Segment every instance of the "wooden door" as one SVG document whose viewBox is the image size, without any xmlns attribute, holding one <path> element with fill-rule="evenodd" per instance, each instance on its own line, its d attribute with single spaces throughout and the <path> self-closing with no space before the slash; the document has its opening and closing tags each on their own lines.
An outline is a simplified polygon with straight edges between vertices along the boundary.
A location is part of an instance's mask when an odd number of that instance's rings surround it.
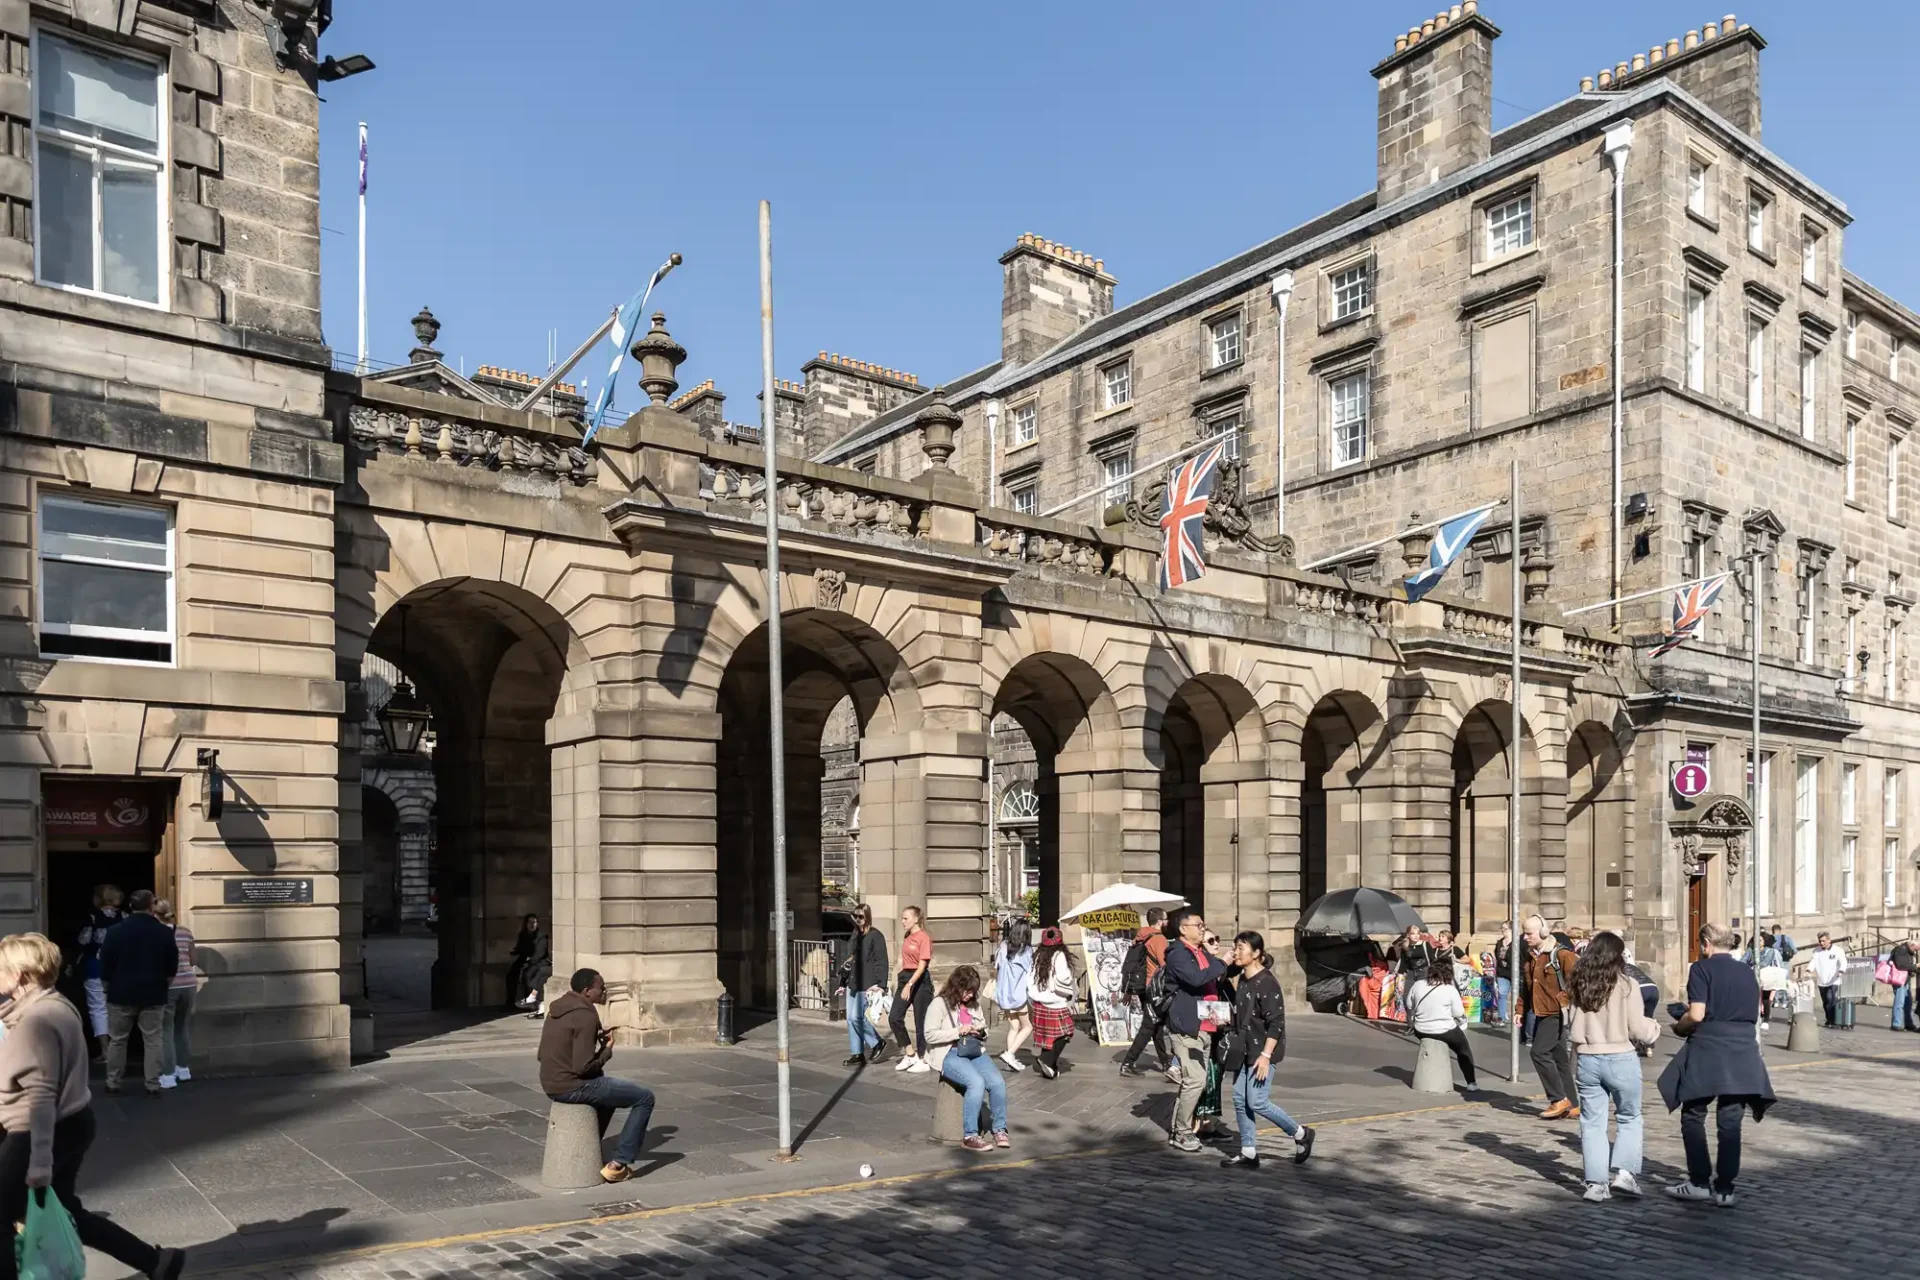
<svg viewBox="0 0 1920 1280">
<path fill-rule="evenodd" d="M 1699 931 L 1706 917 L 1705 896 L 1706 876 L 1689 877 L 1687 887 L 1687 948 L 1688 962 L 1692 963 L 1700 959 Z"/>
</svg>

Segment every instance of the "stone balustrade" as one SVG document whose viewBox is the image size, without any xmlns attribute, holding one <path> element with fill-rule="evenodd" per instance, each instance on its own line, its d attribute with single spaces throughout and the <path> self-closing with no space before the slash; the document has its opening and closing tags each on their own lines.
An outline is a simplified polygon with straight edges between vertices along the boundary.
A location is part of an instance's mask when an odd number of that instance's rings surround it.
<svg viewBox="0 0 1920 1280">
<path fill-rule="evenodd" d="M 925 537 L 927 500 L 881 490 L 879 486 L 862 483 L 863 473 L 809 465 L 790 473 L 784 470 L 779 474 L 777 492 L 782 519 L 820 527 L 826 531 L 857 537 L 883 533 L 903 538 Z M 720 457 L 710 461 L 710 473 L 703 487 L 715 503 L 741 506 L 764 518 L 764 476 L 759 468 Z M 895 483 L 884 482 L 888 490 L 899 487 Z M 831 475 L 840 471 L 844 479 Z"/>
<path fill-rule="evenodd" d="M 1294 577 L 1290 603 L 1304 611 L 1374 625 L 1382 624 L 1387 621 L 1392 598 L 1380 589 L 1347 582 L 1336 577 L 1302 573 Z"/>
<path fill-rule="evenodd" d="M 600 472 L 599 462 L 581 444 L 578 430 L 551 418 L 370 381 L 360 382 L 347 413 L 347 438 L 367 462 L 383 456 L 403 456 L 512 475 L 542 477 L 577 487 L 597 484 Z"/>
<path fill-rule="evenodd" d="M 1114 571 L 1114 546 L 1101 539 L 1092 528 L 991 507 L 980 514 L 978 525 L 981 548 L 994 558 L 1018 561 L 1043 568 L 1057 568 L 1104 578 Z"/>
</svg>

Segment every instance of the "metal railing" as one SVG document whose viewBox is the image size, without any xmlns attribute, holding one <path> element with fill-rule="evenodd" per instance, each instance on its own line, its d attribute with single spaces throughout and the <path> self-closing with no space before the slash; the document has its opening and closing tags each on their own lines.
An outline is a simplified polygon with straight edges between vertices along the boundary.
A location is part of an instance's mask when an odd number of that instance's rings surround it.
<svg viewBox="0 0 1920 1280">
<path fill-rule="evenodd" d="M 794 1008 L 825 1013 L 831 1010 L 834 986 L 833 965 L 833 944 L 826 941 L 791 939 L 792 1004 Z"/>
</svg>

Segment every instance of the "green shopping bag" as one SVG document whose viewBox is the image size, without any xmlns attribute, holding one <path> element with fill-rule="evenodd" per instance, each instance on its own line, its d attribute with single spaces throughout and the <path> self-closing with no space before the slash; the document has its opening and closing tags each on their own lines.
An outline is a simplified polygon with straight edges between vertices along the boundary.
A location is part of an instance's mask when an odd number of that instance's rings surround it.
<svg viewBox="0 0 1920 1280">
<path fill-rule="evenodd" d="M 51 1189 L 37 1188 L 29 1191 L 25 1220 L 14 1243 L 20 1280 L 85 1280 L 86 1260 L 72 1217 Z"/>
<path fill-rule="evenodd" d="M 1196 1120 L 1218 1119 L 1222 1113 L 1221 1093 L 1222 1085 L 1220 1066 L 1209 1056 L 1206 1066 L 1206 1082 L 1195 1110 Z"/>
</svg>

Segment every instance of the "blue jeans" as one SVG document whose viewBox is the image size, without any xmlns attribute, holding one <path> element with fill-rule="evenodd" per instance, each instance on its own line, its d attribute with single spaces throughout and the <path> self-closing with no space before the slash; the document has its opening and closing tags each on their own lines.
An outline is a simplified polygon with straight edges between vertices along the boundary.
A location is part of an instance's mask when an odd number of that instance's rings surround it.
<svg viewBox="0 0 1920 1280">
<path fill-rule="evenodd" d="M 1494 981 L 1495 1005 L 1495 1019 L 1502 1022 L 1507 1020 L 1510 1001 L 1511 987 L 1511 979 L 1507 977 L 1496 977 Z"/>
<path fill-rule="evenodd" d="M 991 1057 L 982 1052 L 978 1057 L 962 1058 L 956 1049 L 950 1049 L 944 1057 L 941 1068 L 942 1077 L 964 1088 L 963 1111 L 963 1134 L 969 1138 L 979 1134 L 979 1117 L 983 1099 L 990 1103 L 993 1132 L 1003 1132 L 1008 1128 L 1007 1097 L 1004 1078 Z"/>
<path fill-rule="evenodd" d="M 1643 1123 L 1641 1111 L 1642 1077 L 1640 1060 L 1636 1053 L 1591 1054 L 1582 1052 L 1578 1057 L 1577 1076 L 1584 1181 L 1604 1184 L 1613 1168 L 1638 1177 L 1642 1167 Z M 1617 1133 L 1610 1150 L 1607 1134 L 1609 1098 L 1617 1116 Z"/>
<path fill-rule="evenodd" d="M 600 1131 L 603 1137 L 615 1111 L 622 1107 L 628 1108 L 628 1115 L 616 1148 L 614 1159 L 621 1164 L 630 1167 L 638 1160 L 655 1103 L 653 1091 L 632 1082 L 608 1076 L 601 1076 L 583 1082 L 579 1087 L 563 1095 L 551 1095 L 555 1102 L 593 1106 L 598 1114 Z"/>
<path fill-rule="evenodd" d="M 1905 1031 L 1911 1003 L 1913 980 L 1910 976 L 1908 983 L 1892 988 L 1891 1030 Z"/>
<path fill-rule="evenodd" d="M 878 1048 L 881 1043 L 880 1033 L 872 1026 L 866 1015 L 867 999 L 865 991 L 848 990 L 846 997 L 846 1013 L 850 1054 L 859 1055 Z"/>
<path fill-rule="evenodd" d="M 1264 1116 L 1291 1137 L 1297 1137 L 1303 1128 L 1293 1118 L 1269 1099 L 1272 1075 L 1265 1081 L 1256 1080 L 1252 1063 L 1248 1063 L 1236 1074 L 1233 1085 L 1233 1095 L 1243 1155 L 1256 1152 L 1257 1120 Z"/>
</svg>

